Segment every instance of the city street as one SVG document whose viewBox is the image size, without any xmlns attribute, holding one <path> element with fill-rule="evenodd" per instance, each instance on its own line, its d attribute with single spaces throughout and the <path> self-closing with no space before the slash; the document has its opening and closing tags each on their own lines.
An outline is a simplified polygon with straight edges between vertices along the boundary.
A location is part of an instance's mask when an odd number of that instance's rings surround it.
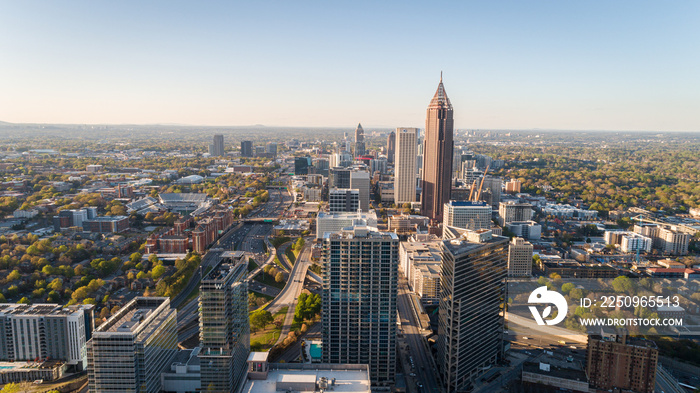
<svg viewBox="0 0 700 393">
<path fill-rule="evenodd" d="M 406 369 L 406 378 L 407 386 L 410 392 L 440 393 L 441 391 L 438 379 L 437 370 L 426 340 L 421 331 L 410 300 L 406 281 L 403 277 L 398 281 L 400 282 L 397 301 L 397 306 L 401 323 L 401 328 L 403 332 L 403 338 L 398 339 L 399 346 L 403 343 L 407 344 L 408 356 L 409 356 L 408 369 Z M 410 366 L 410 359 L 413 359 L 413 367 Z"/>
</svg>

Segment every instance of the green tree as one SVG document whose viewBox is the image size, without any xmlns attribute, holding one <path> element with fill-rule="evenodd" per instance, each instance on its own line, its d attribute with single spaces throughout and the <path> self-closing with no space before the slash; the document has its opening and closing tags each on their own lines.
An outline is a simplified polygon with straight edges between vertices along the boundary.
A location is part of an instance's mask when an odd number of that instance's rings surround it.
<svg viewBox="0 0 700 393">
<path fill-rule="evenodd" d="M 61 299 L 61 297 L 59 293 L 55 291 L 50 291 L 52 292 L 49 292 L 47 299 L 48 302 L 54 303 L 58 303 Z"/>
<path fill-rule="evenodd" d="M 297 251 L 301 250 L 303 247 L 305 243 L 304 239 L 301 236 L 296 242 L 294 246 L 294 249 Z"/>
<path fill-rule="evenodd" d="M 563 292 L 567 294 L 573 289 L 575 288 L 575 285 L 571 283 L 566 283 L 561 286 L 562 293 Z"/>
<path fill-rule="evenodd" d="M 162 276 L 165 272 L 166 270 L 164 266 L 162 265 L 157 265 L 152 269 L 151 276 L 152 279 L 156 280 Z"/>
<path fill-rule="evenodd" d="M 4 386 L 0 392 L 3 393 L 19 393 L 21 388 L 20 384 L 16 383 L 11 383 L 4 385 Z"/>
<path fill-rule="evenodd" d="M 569 293 L 569 296 L 573 299 L 581 299 L 583 296 L 583 292 L 581 289 L 577 288 L 573 288 Z"/>
<path fill-rule="evenodd" d="M 26 297 L 23 297 L 16 303 L 21 304 L 30 304 L 30 300 Z"/>
<path fill-rule="evenodd" d="M 8 282 L 11 282 L 19 280 L 21 277 L 21 275 L 18 270 L 13 270 L 7 277 Z"/>
<path fill-rule="evenodd" d="M 269 311 L 265 310 L 260 310 L 253 312 L 250 316 L 250 320 L 251 326 L 257 329 L 263 329 L 267 324 L 271 323 L 274 319 L 272 315 Z"/>
<path fill-rule="evenodd" d="M 63 280 L 60 278 L 55 278 L 48 284 L 48 288 L 52 290 L 57 291 L 61 290 L 63 286 Z"/>
<path fill-rule="evenodd" d="M 275 281 L 278 283 L 282 283 L 284 280 L 284 276 L 282 272 L 279 272 L 275 277 Z"/>
<path fill-rule="evenodd" d="M 619 276 L 612 281 L 612 285 L 615 292 L 621 293 L 634 294 L 634 283 L 628 277 L 624 276 Z"/>
<path fill-rule="evenodd" d="M 90 290 L 86 287 L 81 287 L 77 289 L 72 293 L 71 298 L 76 301 L 80 301 L 86 298 L 87 298 L 90 293 Z"/>
</svg>

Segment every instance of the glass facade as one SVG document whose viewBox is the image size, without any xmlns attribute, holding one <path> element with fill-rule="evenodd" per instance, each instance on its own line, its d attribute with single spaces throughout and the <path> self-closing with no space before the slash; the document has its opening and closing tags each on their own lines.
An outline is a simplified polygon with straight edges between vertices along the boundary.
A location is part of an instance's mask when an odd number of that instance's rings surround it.
<svg viewBox="0 0 700 393">
<path fill-rule="evenodd" d="M 494 237 L 486 242 L 476 243 L 459 240 L 443 241 L 440 302 L 439 301 L 438 362 L 446 392 L 469 391 L 474 378 L 500 360 L 503 354 L 503 343 L 502 338 L 504 322 L 502 307 L 506 299 L 506 288 L 508 239 L 504 237 Z"/>
<path fill-rule="evenodd" d="M 232 263 L 220 263 L 202 280 L 200 288 L 200 341 L 202 348 L 198 356 L 201 362 L 201 382 L 202 390 L 208 392 L 231 392 L 241 381 L 245 373 L 247 357 L 250 350 L 250 334 L 248 308 L 248 291 L 245 279 L 247 275 L 247 258 L 243 258 Z"/>
<path fill-rule="evenodd" d="M 323 342 L 322 362 L 326 363 L 369 364 L 370 376 L 373 385 L 386 386 L 393 384 L 396 370 L 396 324 L 398 261 L 398 250 L 399 242 L 396 234 L 367 231 L 367 227 L 355 227 L 354 231 L 344 231 L 324 238 L 322 338 Z"/>
<path fill-rule="evenodd" d="M 160 373 L 169 366 L 177 350 L 177 311 L 170 308 L 169 298 L 155 297 L 140 297 L 133 300 L 94 332 L 92 338 L 88 343 L 88 391 L 98 393 L 137 392 L 159 392 L 161 388 Z"/>
</svg>

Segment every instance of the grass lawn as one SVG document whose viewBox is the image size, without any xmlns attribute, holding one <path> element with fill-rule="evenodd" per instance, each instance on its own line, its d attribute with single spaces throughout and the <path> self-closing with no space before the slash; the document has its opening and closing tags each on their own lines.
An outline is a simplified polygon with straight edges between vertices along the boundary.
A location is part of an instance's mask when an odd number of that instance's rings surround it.
<svg viewBox="0 0 700 393">
<path fill-rule="evenodd" d="M 276 318 L 279 316 L 285 316 L 288 311 L 288 306 L 284 306 L 286 307 L 282 307 L 277 313 L 273 314 L 273 317 Z"/>
<path fill-rule="evenodd" d="M 288 270 L 281 262 L 277 256 L 275 256 L 273 260 L 283 271 L 288 272 Z"/>
<path fill-rule="evenodd" d="M 306 324 L 307 325 L 307 329 L 309 329 L 316 323 L 320 321 L 320 317 L 314 317 L 314 319 L 301 321 L 302 322 L 293 321 L 291 326 L 290 327 L 290 331 L 300 331 L 301 329 L 302 324 Z"/>
<path fill-rule="evenodd" d="M 278 341 L 281 331 L 281 327 L 277 329 L 277 326 L 271 323 L 264 329 L 251 334 L 251 351 L 267 351 Z M 288 310 L 288 307 L 284 307 L 272 316 L 276 319 L 281 317 L 283 320 Z"/>
<path fill-rule="evenodd" d="M 253 258 L 249 258 L 248 269 L 249 273 L 250 272 L 254 270 L 258 267 L 258 265 L 254 260 Z"/>
<path fill-rule="evenodd" d="M 251 333 L 251 351 L 268 351 L 277 341 L 281 332 L 281 328 L 278 329 L 275 325 L 271 324 L 266 328 L 255 333 Z"/>
<path fill-rule="evenodd" d="M 254 295 L 257 297 L 260 297 L 266 299 L 266 301 L 270 301 L 274 299 L 274 297 L 266 294 L 260 293 L 253 291 L 248 291 L 255 294 Z"/>
<path fill-rule="evenodd" d="M 309 270 L 310 270 L 318 275 L 321 275 L 322 271 L 322 267 L 320 265 L 316 264 L 311 264 L 310 268 L 309 266 Z"/>
<path fill-rule="evenodd" d="M 293 251 L 291 246 L 290 246 L 286 249 L 285 254 L 290 261 L 291 264 L 294 265 L 296 258 L 298 254 Z"/>
<path fill-rule="evenodd" d="M 277 237 L 270 239 L 270 243 L 276 248 L 277 248 L 282 244 L 287 242 L 291 240 L 291 238 L 287 237 Z"/>
<path fill-rule="evenodd" d="M 275 281 L 274 277 L 272 277 L 268 274 L 265 274 L 262 270 L 261 272 L 257 274 L 254 278 L 256 280 L 261 283 L 281 289 L 283 289 L 285 285 L 284 281 L 279 283 Z"/>
</svg>

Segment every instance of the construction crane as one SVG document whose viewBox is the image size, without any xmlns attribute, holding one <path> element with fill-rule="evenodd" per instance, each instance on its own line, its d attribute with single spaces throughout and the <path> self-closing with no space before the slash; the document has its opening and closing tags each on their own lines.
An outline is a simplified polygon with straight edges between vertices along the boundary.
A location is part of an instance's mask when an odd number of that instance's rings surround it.
<svg viewBox="0 0 700 393">
<path fill-rule="evenodd" d="M 483 186 L 486 175 L 490 166 L 490 163 L 486 168 L 483 175 L 482 180 L 479 187 L 478 191 L 475 197 L 475 202 L 479 200 L 480 199 Z"/>
<path fill-rule="evenodd" d="M 475 191 L 476 187 L 477 179 L 475 179 L 471 187 L 470 194 L 468 198 L 469 201 L 472 201 L 472 197 Z"/>
</svg>

